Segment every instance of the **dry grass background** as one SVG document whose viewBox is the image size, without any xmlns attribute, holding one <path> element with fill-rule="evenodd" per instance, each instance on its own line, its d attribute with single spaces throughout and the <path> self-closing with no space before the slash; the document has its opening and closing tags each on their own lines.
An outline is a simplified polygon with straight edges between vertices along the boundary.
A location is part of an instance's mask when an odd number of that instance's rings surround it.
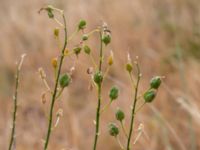
<svg viewBox="0 0 200 150">
<path fill-rule="evenodd" d="M 104 105 L 107 100 L 108 89 L 114 84 L 119 85 L 121 92 L 119 98 L 107 113 L 102 116 L 101 133 L 98 149 L 109 150 L 115 150 L 119 149 L 114 139 L 109 136 L 107 132 L 107 122 L 114 120 L 114 112 L 116 107 L 120 106 L 125 110 L 127 118 L 129 117 L 131 98 L 131 92 L 128 77 L 124 70 L 124 65 L 126 61 L 127 52 L 130 52 L 133 59 L 137 54 L 139 57 L 143 75 L 142 85 L 140 87 L 141 92 L 147 87 L 150 79 L 153 75 L 165 75 L 166 78 L 154 103 L 146 106 L 137 116 L 135 128 L 143 122 L 148 138 L 143 135 L 135 145 L 136 150 L 200 150 L 200 132 L 199 128 L 200 122 L 200 97 L 200 80 L 199 76 L 200 72 L 200 30 L 199 26 L 200 20 L 200 4 L 199 0 L 81 0 L 53 0 L 49 1 L 41 0 L 0 0 L 0 150 L 6 150 L 10 133 L 12 102 L 12 97 L 14 85 L 14 79 L 15 63 L 22 53 L 27 54 L 22 73 L 19 100 L 19 110 L 17 120 L 17 150 L 37 150 L 42 149 L 42 141 L 46 132 L 47 120 L 46 116 L 49 105 L 49 101 L 45 104 L 41 104 L 41 94 L 45 89 L 37 73 L 38 67 L 43 67 L 48 75 L 48 81 L 52 86 L 53 76 L 50 60 L 59 53 L 52 32 L 56 24 L 49 20 L 45 14 L 40 15 L 36 12 L 46 4 L 52 4 L 64 10 L 68 20 L 68 26 L 70 34 L 81 17 L 88 21 L 88 30 L 94 28 L 103 21 L 106 21 L 112 31 L 112 44 L 108 47 L 107 54 L 111 48 L 115 54 L 115 64 L 111 70 L 107 82 L 104 86 Z M 88 90 L 89 78 L 86 73 L 86 69 L 91 65 L 82 53 L 78 60 L 74 57 L 65 61 L 65 65 L 62 71 L 68 71 L 76 60 L 76 70 L 73 79 L 73 84 L 65 91 L 61 101 L 57 102 L 55 111 L 61 108 L 65 111 L 58 126 L 53 132 L 50 144 L 49 150 L 67 150 L 71 149 L 76 150 L 86 150 L 91 149 L 93 140 L 94 130 L 93 119 L 95 118 L 96 92 Z M 91 40 L 91 44 L 94 51 L 98 50 L 98 46 L 97 36 Z M 73 47 L 79 39 L 77 38 L 74 43 L 69 44 L 69 48 Z M 129 120 L 125 121 L 128 125 Z M 136 137 L 137 131 L 134 132 Z"/>
</svg>

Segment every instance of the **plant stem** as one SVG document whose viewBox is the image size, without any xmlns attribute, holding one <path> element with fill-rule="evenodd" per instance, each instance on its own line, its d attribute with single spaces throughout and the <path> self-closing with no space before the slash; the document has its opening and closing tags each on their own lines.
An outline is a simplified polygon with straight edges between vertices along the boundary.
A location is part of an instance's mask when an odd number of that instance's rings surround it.
<svg viewBox="0 0 200 150">
<path fill-rule="evenodd" d="M 64 45 L 61 51 L 61 56 L 58 69 L 57 74 L 56 80 L 53 93 L 51 101 L 51 103 L 49 115 L 48 129 L 45 142 L 44 146 L 44 150 L 47 150 L 48 145 L 52 129 L 53 113 L 55 101 L 56 100 L 57 90 L 59 80 L 62 66 L 64 58 L 64 52 L 66 48 L 67 44 L 67 34 L 66 21 L 64 13 L 62 13 L 63 20 L 64 22 L 64 26 L 65 38 Z"/>
<path fill-rule="evenodd" d="M 112 102 L 110 99 L 109 103 L 108 103 L 104 106 L 100 112 L 101 115 L 106 109 L 108 109 Z"/>
<path fill-rule="evenodd" d="M 9 150 L 11 150 L 15 141 L 14 142 L 15 138 L 15 132 L 16 122 L 17 106 L 18 91 L 19 81 L 19 76 L 21 68 L 25 55 L 25 54 L 21 56 L 21 59 L 17 66 L 15 80 L 16 84 L 15 82 L 15 91 L 13 99 L 14 101 L 14 105 L 13 118 L 11 135 L 9 145 Z"/>
<path fill-rule="evenodd" d="M 117 142 L 122 150 L 125 150 L 124 147 L 121 142 L 118 136 L 114 137 L 116 138 Z"/>
<path fill-rule="evenodd" d="M 140 71 L 138 64 L 139 63 L 136 63 L 137 69 L 137 81 L 135 89 L 134 101 L 131 110 L 132 108 L 131 119 L 130 128 L 128 138 L 127 145 L 126 149 L 127 147 L 127 150 L 130 150 L 130 145 L 132 134 L 133 127 L 134 123 L 135 115 L 136 108 L 137 100 L 138 91 L 140 78 L 141 78 Z"/>
<path fill-rule="evenodd" d="M 128 137 L 128 136 L 123 122 L 121 120 L 120 123 L 124 134 L 126 137 L 127 139 Z"/>
<path fill-rule="evenodd" d="M 93 150 L 96 150 L 98 140 L 99 134 L 100 117 L 101 103 L 101 97 L 102 83 L 101 83 L 99 84 L 98 85 L 98 102 L 96 112 L 96 120 L 95 124 L 96 122 L 95 136 L 94 141 Z M 103 44 L 101 38 L 102 38 L 102 34 L 100 30 L 99 34 L 100 32 L 100 48 L 99 61 L 99 65 L 98 69 L 101 73 L 102 68 L 103 54 Z"/>
</svg>

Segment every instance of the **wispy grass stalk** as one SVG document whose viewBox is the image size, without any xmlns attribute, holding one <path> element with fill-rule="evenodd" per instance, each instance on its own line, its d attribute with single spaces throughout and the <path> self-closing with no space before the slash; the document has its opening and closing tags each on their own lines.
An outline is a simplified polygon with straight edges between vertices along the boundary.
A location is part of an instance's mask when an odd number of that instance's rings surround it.
<svg viewBox="0 0 200 150">
<path fill-rule="evenodd" d="M 15 92 L 13 98 L 14 104 L 12 120 L 12 127 L 10 139 L 9 146 L 9 148 L 7 149 L 11 150 L 15 147 L 16 139 L 15 140 L 16 133 L 15 135 L 16 125 L 16 119 L 18 107 L 18 95 L 19 79 L 20 73 L 22 65 L 24 60 L 25 55 L 24 53 L 21 57 L 21 59 L 17 65 L 16 69 L 15 82 Z"/>
</svg>

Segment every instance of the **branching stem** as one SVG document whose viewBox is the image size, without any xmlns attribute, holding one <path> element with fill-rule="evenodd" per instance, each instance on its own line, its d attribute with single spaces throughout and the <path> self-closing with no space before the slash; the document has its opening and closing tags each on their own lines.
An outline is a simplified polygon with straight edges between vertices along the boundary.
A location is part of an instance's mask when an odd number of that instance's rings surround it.
<svg viewBox="0 0 200 150">
<path fill-rule="evenodd" d="M 64 21 L 64 25 L 65 39 L 63 47 L 61 51 L 61 55 L 59 63 L 59 67 L 58 67 L 56 80 L 53 93 L 51 101 L 50 111 L 49 113 L 49 117 L 48 128 L 46 137 L 44 146 L 44 150 L 47 150 L 50 137 L 52 129 L 53 114 L 54 106 L 57 94 L 58 83 L 59 81 L 61 70 L 64 58 L 64 52 L 66 48 L 67 44 L 67 32 L 66 21 L 64 13 L 62 13 L 63 21 Z"/>
<path fill-rule="evenodd" d="M 134 100 L 131 108 L 132 110 L 131 116 L 130 129 L 129 131 L 127 145 L 126 150 L 130 150 L 130 146 L 132 134 L 133 127 L 134 123 L 135 115 L 137 100 L 138 91 L 140 78 L 141 78 L 140 69 L 138 63 L 136 63 L 137 69 L 137 80 L 135 90 Z"/>
<path fill-rule="evenodd" d="M 100 117 L 101 105 L 101 97 L 102 83 L 99 83 L 97 89 L 98 87 L 98 102 L 96 112 L 96 119 L 95 124 L 96 122 L 95 126 L 96 124 L 95 135 L 93 149 L 94 150 L 96 150 L 98 140 L 99 134 Z M 102 37 L 102 33 L 100 32 L 99 31 L 100 35 L 100 47 L 99 60 L 99 64 L 98 69 L 101 73 L 102 69 L 102 64 L 103 58 L 102 60 L 103 56 L 103 44 L 101 39 Z"/>
</svg>

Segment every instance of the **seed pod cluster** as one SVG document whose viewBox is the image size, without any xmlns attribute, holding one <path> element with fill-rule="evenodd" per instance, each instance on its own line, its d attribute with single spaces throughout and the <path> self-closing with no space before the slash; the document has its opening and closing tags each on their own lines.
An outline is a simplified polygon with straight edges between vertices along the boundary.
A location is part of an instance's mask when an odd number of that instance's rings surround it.
<svg viewBox="0 0 200 150">
<path fill-rule="evenodd" d="M 160 86 L 162 81 L 160 76 L 156 76 L 152 78 L 150 82 L 150 89 L 148 91 L 147 90 L 143 96 L 144 99 L 146 103 L 150 103 L 151 102 L 155 99 L 157 92 L 157 91 Z"/>
</svg>

